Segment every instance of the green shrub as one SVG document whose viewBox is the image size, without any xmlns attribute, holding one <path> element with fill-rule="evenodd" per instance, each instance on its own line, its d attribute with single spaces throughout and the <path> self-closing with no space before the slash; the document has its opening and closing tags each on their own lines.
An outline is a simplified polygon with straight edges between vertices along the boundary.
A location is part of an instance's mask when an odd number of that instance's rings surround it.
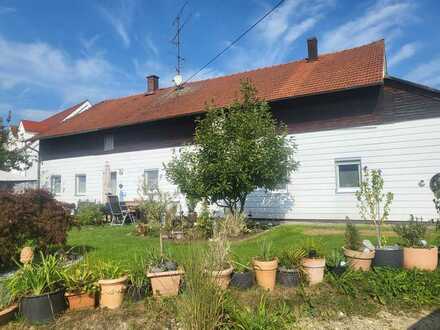
<svg viewBox="0 0 440 330">
<path fill-rule="evenodd" d="M 96 273 L 99 279 L 116 279 L 121 277 L 128 273 L 127 272 L 119 263 L 111 261 L 100 261 L 96 266 Z"/>
<path fill-rule="evenodd" d="M 197 218 L 194 229 L 194 238 L 202 238 L 207 239 L 212 237 L 213 236 L 214 226 L 214 218 L 211 216 L 207 203 L 203 203 L 202 208 L 202 210 L 200 214 Z"/>
<path fill-rule="evenodd" d="M 272 246 L 272 242 L 266 239 L 264 239 L 259 242 L 259 253 L 257 257 L 255 258 L 261 261 L 270 261 L 274 260 L 275 256 L 273 252 Z"/>
<path fill-rule="evenodd" d="M 428 223 L 411 215 L 410 221 L 406 223 L 393 226 L 393 229 L 397 234 L 400 237 L 402 245 L 408 247 L 425 247 L 421 240 L 425 240 L 427 233 L 428 227 Z"/>
<path fill-rule="evenodd" d="M 238 237 L 248 232 L 246 220 L 248 219 L 244 213 L 238 213 L 236 214 L 228 214 L 222 219 L 218 221 L 218 231 L 222 233 L 228 237 Z"/>
<path fill-rule="evenodd" d="M 227 310 L 228 322 L 229 328 L 233 329 L 252 330 L 268 330 L 291 329 L 294 322 L 294 317 L 289 307 L 284 303 L 270 304 L 266 294 L 262 294 L 260 297 L 259 304 L 254 308 L 242 306 L 235 301 L 229 299 L 226 309 Z"/>
<path fill-rule="evenodd" d="M 301 264 L 301 260 L 306 256 L 306 251 L 302 248 L 289 248 L 291 249 L 286 249 L 282 251 L 279 257 L 279 264 L 284 267 L 288 269 L 300 268 Z"/>
<path fill-rule="evenodd" d="M 7 266 L 12 264 L 12 259 L 17 257 L 20 249 L 27 241 L 32 240 L 35 244 L 36 249 L 45 251 L 49 245 L 61 245 L 65 244 L 67 237 L 67 232 L 74 224 L 73 218 L 64 204 L 55 200 L 51 194 L 44 190 L 27 190 L 20 193 L 14 193 L 4 192 L 0 193 L 0 268 Z"/>
<path fill-rule="evenodd" d="M 9 306 L 13 301 L 13 299 L 8 289 L 3 281 L 0 281 L 0 311 Z"/>
<path fill-rule="evenodd" d="M 97 282 L 99 278 L 97 271 L 94 266 L 93 267 L 88 259 L 84 261 L 79 263 L 71 266 L 65 267 L 62 272 L 62 274 L 66 291 L 76 293 L 95 293 L 98 289 Z"/>
<path fill-rule="evenodd" d="M 362 241 L 359 232 L 357 228 L 354 224 L 349 221 L 346 222 L 345 235 L 345 248 L 352 250 L 358 251 L 361 249 L 362 245 Z"/>
<path fill-rule="evenodd" d="M 76 215 L 77 222 L 81 225 L 102 225 L 104 222 L 104 214 L 102 210 L 102 205 L 94 203 L 88 202 L 82 202 L 78 204 L 78 211 Z"/>
</svg>

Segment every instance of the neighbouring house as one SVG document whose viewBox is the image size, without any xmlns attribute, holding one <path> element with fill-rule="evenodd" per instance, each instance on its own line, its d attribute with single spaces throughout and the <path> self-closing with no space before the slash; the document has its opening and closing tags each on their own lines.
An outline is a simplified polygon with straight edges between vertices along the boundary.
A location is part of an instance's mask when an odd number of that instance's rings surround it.
<svg viewBox="0 0 440 330">
<path fill-rule="evenodd" d="M 11 126 L 10 135 L 11 148 L 25 148 L 31 162 L 30 167 L 19 170 L 4 171 L 0 171 L 0 190 L 12 190 L 19 191 L 28 188 L 37 188 L 38 186 L 40 167 L 41 163 L 38 158 L 39 152 L 39 141 L 36 136 L 45 132 L 68 120 L 74 116 L 87 110 L 93 105 L 88 101 L 84 101 L 69 108 L 57 113 L 50 117 L 42 121 L 22 120 L 18 126 Z"/>
<path fill-rule="evenodd" d="M 274 191 L 256 191 L 247 198 L 246 211 L 255 218 L 339 220 L 347 217 L 359 219 L 355 194 L 362 176 L 361 167 L 382 168 L 386 190 L 395 193 L 390 219 L 406 221 L 411 213 L 429 219 L 436 216 L 429 184 L 431 177 L 440 171 L 440 91 L 388 75 L 384 40 L 379 41 L 355 48 L 327 54 L 318 54 L 317 39 L 308 39 L 308 56 L 303 60 L 186 84 L 181 88 L 159 88 L 159 77 L 152 75 L 147 78 L 147 90 L 139 94 L 98 103 L 87 111 L 56 125 L 40 134 L 41 184 L 51 190 L 60 201 L 73 202 L 80 200 L 103 201 L 106 191 L 123 196 L 127 201 L 139 198 L 141 184 L 173 194 L 185 204 L 177 188 L 167 181 L 163 166 L 181 145 L 191 141 L 195 126 L 194 119 L 204 113 L 206 102 L 224 107 L 239 96 L 240 80 L 250 79 L 257 89 L 259 97 L 268 101 L 276 118 L 286 123 L 298 146 L 297 158 L 301 166 L 291 177 L 290 183 Z"/>
</svg>

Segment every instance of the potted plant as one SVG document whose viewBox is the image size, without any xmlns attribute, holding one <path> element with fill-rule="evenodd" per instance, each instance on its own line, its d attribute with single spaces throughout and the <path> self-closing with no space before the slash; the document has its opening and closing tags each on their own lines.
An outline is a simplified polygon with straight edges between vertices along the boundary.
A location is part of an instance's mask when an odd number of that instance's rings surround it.
<svg viewBox="0 0 440 330">
<path fill-rule="evenodd" d="M 415 268 L 427 271 L 433 271 L 437 268 L 438 260 L 438 247 L 429 245 L 426 240 L 427 229 L 428 224 L 421 219 L 417 219 L 412 214 L 410 221 L 407 223 L 394 226 L 393 228 L 400 238 L 404 247 L 403 250 L 403 267 L 406 269 L 411 269 Z"/>
<path fill-rule="evenodd" d="M 259 256 L 255 257 L 252 262 L 256 277 L 257 284 L 263 288 L 270 291 L 274 289 L 276 281 L 276 274 L 278 266 L 278 259 L 273 255 L 272 250 L 272 243 L 267 240 L 263 240 L 260 244 L 260 251 Z"/>
<path fill-rule="evenodd" d="M 100 280 L 98 282 L 100 289 L 100 307 L 106 307 L 110 309 L 115 309 L 119 308 L 122 304 L 124 297 L 127 285 L 127 281 L 128 277 L 125 270 L 121 266 L 116 263 L 112 262 L 102 262 L 97 266 Z"/>
<path fill-rule="evenodd" d="M 337 276 L 341 276 L 347 269 L 347 265 L 344 256 L 340 251 L 340 249 L 333 249 L 326 257 L 326 267 L 328 271 Z"/>
<path fill-rule="evenodd" d="M 249 289 L 254 285 L 255 281 L 255 275 L 253 271 L 252 272 L 252 267 L 248 264 L 242 263 L 236 259 L 231 262 L 234 264 L 234 270 L 232 274 L 230 285 L 232 287 L 240 289 Z"/>
<path fill-rule="evenodd" d="M 225 289 L 228 287 L 231 280 L 231 275 L 233 271 L 230 260 L 230 244 L 227 239 L 225 235 L 221 234 L 217 234 L 211 242 L 210 242 L 208 255 L 209 261 L 208 266 L 214 281 L 214 283 L 218 284 L 221 288 Z"/>
<path fill-rule="evenodd" d="M 310 285 L 314 285 L 319 283 L 323 281 L 325 265 L 326 261 L 323 253 L 321 248 L 319 244 L 313 240 L 309 240 L 306 245 L 306 256 L 302 260 L 302 267 Z"/>
<path fill-rule="evenodd" d="M 78 310 L 91 308 L 95 308 L 96 298 L 96 294 L 98 290 L 97 282 L 98 278 L 94 269 L 90 266 L 89 261 L 84 261 L 84 262 L 67 267 L 63 270 L 63 275 L 66 291 L 65 295 L 67 299 L 70 310 Z"/>
<path fill-rule="evenodd" d="M 280 265 L 278 271 L 278 281 L 282 286 L 289 287 L 293 287 L 297 286 L 300 282 L 302 275 L 302 268 L 301 264 L 302 258 L 304 258 L 306 254 L 305 250 L 302 248 L 296 248 L 294 249 L 287 249 L 283 251 L 280 255 L 279 260 Z"/>
<path fill-rule="evenodd" d="M 152 249 L 148 259 L 148 270 L 147 277 L 150 279 L 153 296 L 158 297 L 162 297 L 177 296 L 179 291 L 181 280 L 184 273 L 183 270 L 179 269 L 177 263 L 170 257 L 163 252 L 159 253 L 156 250 Z"/>
<path fill-rule="evenodd" d="M 375 255 L 373 261 L 373 266 L 401 267 L 403 259 L 403 251 L 399 246 L 395 245 L 394 246 L 388 245 L 383 234 L 383 226 L 388 218 L 391 206 L 394 196 L 391 192 L 383 193 L 384 181 L 381 170 L 377 169 L 370 170 L 366 167 L 363 168 L 363 178 L 359 189 L 356 193 L 360 215 L 363 220 L 372 222 L 375 228 L 377 244 L 375 248 Z"/>
<path fill-rule="evenodd" d="M 375 254 L 375 250 L 370 250 L 363 246 L 358 229 L 354 224 L 347 220 L 346 224 L 345 235 L 345 245 L 343 248 L 344 254 L 347 259 L 349 266 L 356 270 L 368 271 L 371 267 L 371 264 Z"/>
<path fill-rule="evenodd" d="M 3 283 L 0 282 L 0 326 L 5 324 L 7 323 L 14 318 L 18 309 L 18 305 L 14 302 L 10 293 Z"/>
<path fill-rule="evenodd" d="M 65 310 L 67 306 L 64 295 L 64 287 L 61 264 L 58 258 L 52 255 L 44 256 L 41 252 L 41 261 L 38 265 L 32 263 L 21 266 L 19 270 L 6 280 L 6 286 L 14 300 L 19 300 L 20 310 L 27 321 L 34 323 L 43 323 L 55 319 L 56 315 Z"/>
<path fill-rule="evenodd" d="M 134 262 L 130 268 L 128 275 L 128 279 L 127 296 L 134 302 L 140 301 L 146 297 L 149 290 L 149 281 L 145 273 L 147 268 L 147 264 L 145 258 L 135 256 Z"/>
</svg>

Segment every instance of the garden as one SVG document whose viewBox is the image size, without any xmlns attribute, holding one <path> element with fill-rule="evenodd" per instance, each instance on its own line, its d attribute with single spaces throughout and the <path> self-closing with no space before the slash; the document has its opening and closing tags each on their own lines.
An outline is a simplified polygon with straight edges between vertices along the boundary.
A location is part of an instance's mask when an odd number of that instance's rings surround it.
<svg viewBox="0 0 440 330">
<path fill-rule="evenodd" d="M 106 223 L 104 205 L 86 202 L 73 206 L 59 202 L 46 190 L 28 190 L 20 193 L 2 192 L 0 198 L 0 323 L 6 328 L 119 329 L 223 329 L 410 328 L 435 329 L 440 323 L 440 270 L 438 266 L 438 247 L 440 243 L 440 222 L 411 215 L 407 221 L 392 225 L 388 220 L 394 196 L 385 190 L 381 170 L 364 168 L 359 189 L 355 194 L 362 223 L 346 218 L 344 224 L 278 224 L 274 221 L 251 220 L 244 211 L 247 195 L 257 188 L 271 190 L 286 182 L 299 165 L 294 159 L 296 145 L 286 135 L 286 129 L 271 118 L 267 103 L 254 99 L 255 91 L 251 85 L 244 83 L 242 87 L 243 100 L 234 103 L 227 109 L 210 108 L 206 117 L 198 122 L 193 146 L 179 151 L 165 167 L 168 178 L 186 198 L 187 212 L 181 212 L 170 196 L 156 188 L 141 187 L 137 221 L 131 225 L 111 226 Z M 440 213 L 440 180 L 438 176 L 429 183 L 434 195 L 434 205 Z M 219 208 L 225 211 L 220 214 L 213 212 Z"/>
</svg>

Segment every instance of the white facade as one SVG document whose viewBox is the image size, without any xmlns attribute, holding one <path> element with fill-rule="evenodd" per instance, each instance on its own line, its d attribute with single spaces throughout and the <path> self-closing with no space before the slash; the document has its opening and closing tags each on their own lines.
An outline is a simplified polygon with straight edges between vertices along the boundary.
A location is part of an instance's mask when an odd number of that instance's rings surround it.
<svg viewBox="0 0 440 330">
<path fill-rule="evenodd" d="M 298 146 L 297 159 L 301 163 L 298 171 L 292 175 L 290 184 L 284 189 L 273 192 L 257 191 L 250 195 L 247 201 L 247 210 L 253 217 L 262 218 L 295 219 L 332 219 L 339 220 L 348 217 L 359 220 L 355 191 L 345 192 L 337 191 L 337 179 L 336 162 L 341 160 L 346 161 L 360 161 L 361 167 L 380 168 L 383 172 L 386 190 L 394 193 L 390 219 L 395 220 L 407 220 L 410 214 L 421 216 L 426 220 L 436 216 L 432 200 L 433 196 L 429 188 L 429 182 L 432 176 L 440 171 L 440 118 L 436 118 L 388 124 L 296 134 L 295 138 Z M 118 185 L 122 183 L 125 201 L 139 198 L 139 191 L 145 170 L 159 169 L 159 189 L 178 196 L 176 187 L 167 182 L 163 165 L 171 159 L 173 148 L 139 151 L 44 161 L 41 165 L 42 185 L 50 189 L 50 176 L 61 175 L 61 184 L 60 193 L 55 197 L 66 202 L 75 202 L 79 200 L 102 201 L 103 175 L 106 162 L 110 165 L 111 171 L 116 173 Z M 77 195 L 75 191 L 76 175 L 86 174 L 86 194 Z"/>
</svg>

